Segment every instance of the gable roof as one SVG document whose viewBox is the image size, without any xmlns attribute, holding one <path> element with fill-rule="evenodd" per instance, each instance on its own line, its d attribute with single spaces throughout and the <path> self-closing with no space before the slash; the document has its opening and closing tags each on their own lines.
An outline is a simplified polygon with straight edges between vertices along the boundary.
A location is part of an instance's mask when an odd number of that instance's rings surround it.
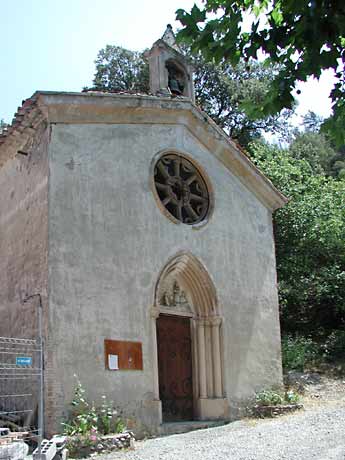
<svg viewBox="0 0 345 460">
<path fill-rule="evenodd" d="M 25 101 L 16 114 L 12 124 L 0 137 L 0 167 L 10 158 L 14 157 L 27 141 L 29 137 L 34 135 L 36 129 L 41 123 L 94 124 L 179 124 L 184 126 L 248 188 L 254 193 L 267 208 L 273 211 L 283 206 L 288 200 L 252 162 L 240 147 L 205 113 L 187 98 L 183 97 L 166 97 L 141 94 L 90 92 L 67 92 L 37 91 L 33 96 Z"/>
</svg>

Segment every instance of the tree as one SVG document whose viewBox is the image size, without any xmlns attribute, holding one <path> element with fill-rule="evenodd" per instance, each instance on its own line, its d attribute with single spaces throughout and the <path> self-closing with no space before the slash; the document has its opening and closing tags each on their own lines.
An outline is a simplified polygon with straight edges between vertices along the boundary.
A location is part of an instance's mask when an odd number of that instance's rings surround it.
<svg viewBox="0 0 345 460">
<path fill-rule="evenodd" d="M 322 132 L 304 131 L 306 132 L 299 132 L 291 143 L 290 146 L 290 154 L 297 159 L 303 159 L 307 160 L 311 167 L 314 174 L 322 174 L 336 178 L 345 178 L 345 146 L 335 149 L 331 142 L 328 139 L 326 135 Z"/>
<path fill-rule="evenodd" d="M 345 190 L 345 181 L 328 178 L 321 174 L 314 174 L 311 165 L 304 159 L 296 159 L 289 149 L 283 149 L 260 142 L 255 142 L 250 147 L 252 158 L 257 165 L 283 193 L 290 197 L 290 202 L 275 213 L 274 222 L 282 328 L 284 332 L 314 333 L 323 328 L 327 330 L 340 329 L 345 326 L 345 208 L 344 204 Z"/>
<path fill-rule="evenodd" d="M 207 63 L 200 55 L 189 55 L 194 65 L 194 79 L 196 103 L 221 127 L 233 138 L 237 139 L 242 145 L 247 145 L 249 141 L 260 136 L 264 132 L 273 132 L 281 134 L 287 131 L 287 120 L 290 115 L 290 110 L 278 115 L 263 117 L 258 120 L 248 118 L 242 106 L 254 100 L 258 103 L 263 101 L 273 77 L 275 70 L 257 63 L 249 65 L 242 62 L 235 68 L 228 64 L 217 64 Z M 120 47 L 107 45 L 105 49 L 99 51 L 96 61 L 96 71 L 93 83 L 94 87 L 88 89 L 108 91 L 130 91 L 149 92 L 149 77 L 148 65 L 141 53 L 124 49 Z"/>
<path fill-rule="evenodd" d="M 303 123 L 302 123 L 305 130 L 305 131 L 310 132 L 314 132 L 318 133 L 320 130 L 323 120 L 323 118 L 312 111 L 308 111 L 304 116 L 303 119 Z"/>
<path fill-rule="evenodd" d="M 107 45 L 105 48 L 100 50 L 95 61 L 96 67 L 96 71 L 93 82 L 95 90 L 146 92 L 149 86 L 149 78 L 148 67 L 143 58 L 142 53 L 125 49 L 117 46 Z"/>
<path fill-rule="evenodd" d="M 275 133 L 283 137 L 288 131 L 288 119 L 291 115 L 291 111 L 283 110 L 281 114 L 271 115 L 257 119 L 249 118 L 246 114 L 243 106 L 254 101 L 258 104 L 262 103 L 272 80 L 275 70 L 272 66 L 266 67 L 258 63 L 245 64 L 242 60 L 235 68 L 228 63 L 215 64 L 206 62 L 200 55 L 191 57 L 195 71 L 194 79 L 196 102 L 209 116 L 233 138 L 237 140 L 244 147 L 252 140 L 259 137 L 265 132 Z"/>
<path fill-rule="evenodd" d="M 304 117 L 302 125 L 305 130 L 296 130 L 290 144 L 290 154 L 297 159 L 303 159 L 307 160 L 311 167 L 314 174 L 322 174 L 336 178 L 345 178 L 345 145 L 337 149 L 325 131 L 320 129 L 323 119 L 312 112 L 308 112 Z"/>
<path fill-rule="evenodd" d="M 297 159 L 303 159 L 307 161 L 311 167 L 313 174 L 333 175 L 331 173 L 333 159 L 337 154 L 324 134 L 316 131 L 307 131 L 303 132 L 299 132 L 291 143 L 289 149 L 292 156 Z"/>
<path fill-rule="evenodd" d="M 184 26 L 177 36 L 190 45 L 194 51 L 201 51 L 207 59 L 219 62 L 223 60 L 229 61 L 233 65 L 237 65 L 242 56 L 247 61 L 258 58 L 262 52 L 267 62 L 279 65 L 279 70 L 271 84 L 270 90 L 262 104 L 247 108 L 247 113 L 251 116 L 260 114 L 262 116 L 279 112 L 284 108 L 292 108 L 294 100 L 293 91 L 298 81 L 306 81 L 309 76 L 319 78 L 323 69 L 333 69 L 338 80 L 331 94 L 333 105 L 333 116 L 325 123 L 338 145 L 345 142 L 345 78 L 344 74 L 345 58 L 345 3 L 337 0 L 270 0 L 205 0 L 204 5 L 201 9 L 195 5 L 189 13 L 182 9 L 176 10 L 177 18 Z M 248 32 L 242 23 L 250 22 L 250 29 Z"/>
<path fill-rule="evenodd" d="M 333 177 L 337 177 L 341 179 L 345 180 L 345 145 L 341 146 L 332 158 L 330 163 L 330 167 L 329 172 Z"/>
</svg>

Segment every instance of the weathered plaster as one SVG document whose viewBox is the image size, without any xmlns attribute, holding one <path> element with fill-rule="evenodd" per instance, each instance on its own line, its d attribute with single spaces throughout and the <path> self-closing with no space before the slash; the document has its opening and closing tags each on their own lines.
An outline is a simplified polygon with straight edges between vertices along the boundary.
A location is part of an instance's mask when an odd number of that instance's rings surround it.
<svg viewBox="0 0 345 460">
<path fill-rule="evenodd" d="M 67 402 L 72 398 L 75 372 L 89 391 L 90 397 L 97 400 L 104 392 L 128 413 L 142 414 L 142 423 L 148 423 L 143 406 L 152 400 L 153 379 L 150 319 L 150 307 L 153 303 L 155 287 L 159 273 L 170 258 L 180 251 L 189 251 L 204 264 L 214 282 L 223 318 L 224 354 L 226 393 L 231 407 L 252 396 L 256 389 L 281 382 L 280 341 L 271 213 L 242 183 L 183 126 L 163 124 L 77 125 L 56 124 L 52 129 L 52 138 L 49 150 L 50 171 L 49 224 L 50 349 L 54 351 L 53 361 L 56 371 L 56 409 L 65 411 Z M 150 187 L 149 167 L 152 159 L 159 151 L 171 148 L 190 154 L 204 168 L 214 187 L 215 203 L 213 215 L 208 224 L 197 230 L 185 225 L 174 225 L 158 208 Z M 103 342 L 105 338 L 141 341 L 143 345 L 144 371 L 129 371 L 109 372 L 104 369 Z"/>
</svg>

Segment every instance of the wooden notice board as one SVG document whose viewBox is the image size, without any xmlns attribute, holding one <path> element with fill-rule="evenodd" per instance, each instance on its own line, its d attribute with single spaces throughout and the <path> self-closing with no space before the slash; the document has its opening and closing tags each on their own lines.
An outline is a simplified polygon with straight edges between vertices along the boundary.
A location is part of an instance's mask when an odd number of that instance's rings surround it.
<svg viewBox="0 0 345 460">
<path fill-rule="evenodd" d="M 109 370 L 143 370 L 142 348 L 142 344 L 139 342 L 122 341 L 106 339 L 104 341 L 105 363 L 105 368 Z"/>
</svg>

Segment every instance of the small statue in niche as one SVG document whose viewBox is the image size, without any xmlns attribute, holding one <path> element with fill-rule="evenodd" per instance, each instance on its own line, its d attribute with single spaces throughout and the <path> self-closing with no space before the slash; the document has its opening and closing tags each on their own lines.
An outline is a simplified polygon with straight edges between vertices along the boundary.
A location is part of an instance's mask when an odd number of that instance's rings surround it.
<svg viewBox="0 0 345 460">
<path fill-rule="evenodd" d="M 184 292 L 177 283 L 176 280 L 173 287 L 173 296 L 175 305 L 181 305 L 188 304 L 185 293 Z"/>
<path fill-rule="evenodd" d="M 170 90 L 172 94 L 177 95 L 183 95 L 184 90 L 185 86 L 185 78 L 184 73 L 171 63 L 167 63 L 166 67 L 168 71 L 168 85 Z"/>
<path fill-rule="evenodd" d="M 174 282 L 170 289 L 167 289 L 163 294 L 160 302 L 162 306 L 174 307 L 177 306 L 181 307 L 181 306 L 185 307 L 188 306 L 188 301 L 184 292 L 180 287 L 176 281 L 174 281 Z"/>
<path fill-rule="evenodd" d="M 163 295 L 160 302 L 162 306 L 171 306 L 172 304 L 172 300 L 171 296 L 167 290 Z"/>
</svg>

